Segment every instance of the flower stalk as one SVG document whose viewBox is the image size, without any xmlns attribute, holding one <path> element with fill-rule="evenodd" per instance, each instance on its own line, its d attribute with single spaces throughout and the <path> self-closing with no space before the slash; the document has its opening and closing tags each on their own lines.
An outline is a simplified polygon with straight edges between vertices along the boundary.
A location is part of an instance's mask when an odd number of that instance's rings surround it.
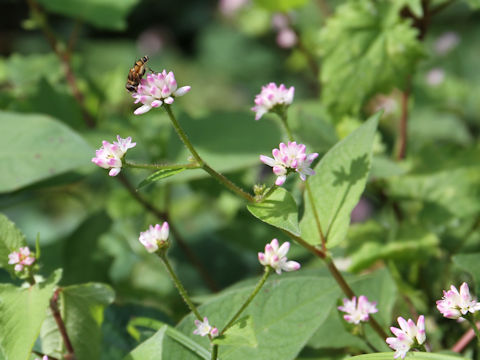
<svg viewBox="0 0 480 360">
<path fill-rule="evenodd" d="M 187 148 L 190 152 L 196 161 L 199 167 L 200 167 L 226 187 L 249 202 L 254 202 L 255 200 L 253 196 L 242 189 L 236 185 L 223 175 L 217 172 L 206 163 L 197 152 L 184 131 L 181 127 L 173 113 L 169 104 L 162 104 L 169 117 L 175 130 L 182 141 Z"/>
<path fill-rule="evenodd" d="M 234 315 L 228 323 L 224 327 L 220 332 L 220 336 L 224 334 L 235 322 L 243 312 L 253 300 L 263 286 L 270 275 L 271 273 L 272 268 L 270 266 L 266 266 L 265 269 L 264 273 L 262 277 L 258 282 L 256 286 L 250 295 L 246 300 L 244 303 Z"/>
<path fill-rule="evenodd" d="M 179 292 L 182 298 L 192 312 L 198 320 L 202 321 L 203 319 L 196 307 L 191 300 L 186 290 L 180 280 L 175 273 L 170 263 L 169 262 L 165 252 L 157 252 L 157 254 L 162 261 L 166 268 L 171 278 Z"/>
</svg>

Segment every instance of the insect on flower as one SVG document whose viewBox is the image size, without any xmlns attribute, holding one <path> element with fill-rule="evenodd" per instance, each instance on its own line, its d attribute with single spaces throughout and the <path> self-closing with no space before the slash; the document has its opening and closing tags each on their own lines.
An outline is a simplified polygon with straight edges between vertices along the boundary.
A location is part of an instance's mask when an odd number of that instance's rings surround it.
<svg viewBox="0 0 480 360">
<path fill-rule="evenodd" d="M 148 56 L 143 56 L 143 57 L 137 60 L 134 64 L 134 65 L 129 71 L 127 79 L 127 82 L 125 86 L 128 91 L 131 92 L 136 92 L 141 80 L 146 70 L 146 62 L 149 60 Z"/>
</svg>

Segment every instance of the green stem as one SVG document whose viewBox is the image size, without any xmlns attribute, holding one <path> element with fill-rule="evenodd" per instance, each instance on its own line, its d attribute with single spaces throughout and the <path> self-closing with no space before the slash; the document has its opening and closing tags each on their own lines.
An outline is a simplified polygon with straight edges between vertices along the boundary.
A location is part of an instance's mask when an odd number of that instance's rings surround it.
<svg viewBox="0 0 480 360">
<path fill-rule="evenodd" d="M 290 141 L 294 141 L 293 135 L 287 121 L 287 111 L 284 107 L 283 109 L 279 110 L 277 114 L 280 118 L 285 131 L 289 140 Z"/>
<path fill-rule="evenodd" d="M 474 332 L 477 338 L 477 346 L 479 346 L 480 348 L 480 332 L 477 326 L 476 325 L 473 314 L 469 314 L 466 316 L 465 317 L 473 329 Z"/>
<path fill-rule="evenodd" d="M 218 345 L 213 345 L 212 351 L 211 354 L 211 360 L 217 360 L 218 352 Z"/>
<path fill-rule="evenodd" d="M 254 202 L 255 200 L 253 196 L 242 189 L 236 185 L 223 175 L 217 172 L 206 163 L 201 157 L 195 149 L 188 138 L 186 134 L 176 119 L 171 109 L 170 105 L 164 104 L 163 106 L 167 113 L 170 119 L 175 130 L 182 141 L 197 162 L 199 167 L 208 173 L 226 187 L 249 202 Z"/>
<path fill-rule="evenodd" d="M 203 319 L 195 306 L 188 295 L 184 287 L 179 279 L 176 275 L 167 258 L 167 257 L 164 251 L 162 254 L 157 254 L 163 262 L 168 272 L 179 292 L 181 296 L 189 308 L 198 320 L 203 321 Z"/>
<path fill-rule="evenodd" d="M 248 306 L 258 293 L 265 283 L 267 279 L 271 273 L 271 269 L 272 270 L 270 266 L 266 266 L 264 274 L 257 284 L 256 286 L 250 295 L 245 302 L 235 314 L 223 329 L 224 330 L 221 330 L 219 334 L 220 336 L 224 334 L 234 323 Z"/>
<path fill-rule="evenodd" d="M 163 169 L 177 169 L 186 168 L 191 169 L 200 168 L 200 167 L 197 163 L 179 164 L 168 165 L 152 164 L 140 164 L 125 160 L 123 164 L 127 167 L 133 168 L 148 169 L 162 170 Z"/>
</svg>

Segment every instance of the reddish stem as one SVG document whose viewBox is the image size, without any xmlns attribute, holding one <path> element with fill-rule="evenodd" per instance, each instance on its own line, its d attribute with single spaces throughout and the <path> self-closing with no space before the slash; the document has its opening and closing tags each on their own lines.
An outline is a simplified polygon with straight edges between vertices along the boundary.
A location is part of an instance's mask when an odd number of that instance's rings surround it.
<svg viewBox="0 0 480 360">
<path fill-rule="evenodd" d="M 59 294 L 61 290 L 59 287 L 54 293 L 50 301 L 50 307 L 64 344 L 68 352 L 64 357 L 72 360 L 75 358 L 74 350 L 66 329 L 65 325 L 60 313 L 58 303 Z"/>
</svg>

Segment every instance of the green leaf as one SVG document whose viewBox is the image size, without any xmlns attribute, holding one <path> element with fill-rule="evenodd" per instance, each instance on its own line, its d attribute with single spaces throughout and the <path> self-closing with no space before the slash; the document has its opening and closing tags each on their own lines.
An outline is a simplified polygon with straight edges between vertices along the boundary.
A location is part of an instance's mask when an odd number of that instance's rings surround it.
<svg viewBox="0 0 480 360">
<path fill-rule="evenodd" d="M 271 11 L 287 12 L 296 8 L 304 6 L 307 2 L 307 0 L 254 0 L 255 3 L 264 8 Z"/>
<path fill-rule="evenodd" d="M 68 2 L 61 0 L 39 0 L 40 3 L 49 11 L 62 15 L 85 21 L 90 24 L 99 28 L 115 30 L 125 30 L 127 26 L 126 18 L 130 11 L 140 0 L 124 0 L 120 1 L 114 0 L 69 0 Z"/>
<path fill-rule="evenodd" d="M 353 231 L 349 234 L 349 242 L 355 243 L 361 242 L 351 257 L 352 262 L 348 271 L 358 272 L 369 267 L 377 261 L 393 259 L 401 261 L 422 261 L 439 253 L 439 239 L 435 234 L 422 228 L 417 225 L 407 224 L 403 225 L 393 241 L 387 242 L 388 234 L 388 230 L 374 222 L 370 222 L 353 227 Z M 359 227 L 368 231 L 355 231 Z"/>
<path fill-rule="evenodd" d="M 466 0 L 466 1 L 470 6 L 473 9 L 480 9 L 480 0 Z"/>
<path fill-rule="evenodd" d="M 394 281 L 387 270 L 383 269 L 367 275 L 355 276 L 350 276 L 346 279 L 353 289 L 355 293 L 367 296 L 370 301 L 376 301 L 379 312 L 373 316 L 382 326 L 387 327 L 390 323 L 391 315 L 396 299 L 397 293 L 397 289 Z M 353 347 L 369 351 L 368 345 L 360 338 L 347 331 L 343 317 L 343 313 L 339 312 L 337 308 L 333 306 L 325 322 L 315 333 L 308 342 L 308 346 L 316 349 L 329 348 L 343 349 L 347 347 Z M 369 341 L 379 350 L 383 347 L 387 348 L 383 340 L 379 339 L 377 334 L 372 330 L 370 326 L 365 326 L 366 335 Z"/>
<path fill-rule="evenodd" d="M 80 359 L 89 359 L 93 360 L 100 359 L 102 334 L 101 333 L 101 325 L 103 321 L 103 316 L 104 308 L 114 301 L 114 292 L 108 285 L 96 283 L 86 284 L 64 287 L 60 293 L 59 307 L 63 318 L 77 358 Z M 59 332 L 51 313 L 41 328 L 42 348 L 43 352 L 56 357 L 61 358 L 65 350 L 64 345 Z"/>
<path fill-rule="evenodd" d="M 159 170 L 152 174 L 148 176 L 143 180 L 140 183 L 137 187 L 137 189 L 139 189 L 143 187 L 152 183 L 160 180 L 174 175 L 186 170 L 186 168 L 173 168 L 169 169 L 163 169 Z"/>
<path fill-rule="evenodd" d="M 329 278 L 297 273 L 299 274 L 284 274 L 270 278 L 242 315 L 251 317 L 253 325 L 253 331 L 258 343 L 256 347 L 242 345 L 220 346 L 219 357 L 223 360 L 266 359 L 291 360 L 297 355 L 311 336 L 322 324 L 333 306 L 339 293 L 338 286 Z M 210 324 L 220 329 L 224 326 L 249 295 L 254 288 L 256 283 L 237 284 L 233 287 L 224 291 L 208 301 L 198 308 L 201 314 L 208 317 Z M 173 359 L 189 360 L 198 358 L 179 345 L 166 339 L 164 343 L 165 351 Z M 194 327 L 194 317 L 190 314 L 182 320 L 177 327 L 180 331 L 198 342 L 208 349 L 209 345 L 208 339 L 198 337 L 192 334 Z"/>
<path fill-rule="evenodd" d="M 370 0 L 351 0 L 346 3 L 337 7 L 335 14 L 328 20 L 320 35 L 320 44 L 323 57 L 321 80 L 323 84 L 323 101 L 333 114 L 340 115 L 347 113 L 357 114 L 367 99 L 378 92 L 388 93 L 395 87 L 403 88 L 405 82 L 414 70 L 416 62 L 422 54 L 422 47 L 417 38 L 417 30 L 412 27 L 410 21 L 401 17 L 393 1 L 385 0 L 376 1 Z"/>
<path fill-rule="evenodd" d="M 462 360 L 462 359 L 466 360 L 466 358 L 460 356 L 454 355 L 445 355 L 437 353 L 410 352 L 406 355 L 410 358 L 417 360 Z M 364 360 L 392 360 L 393 356 L 393 352 L 387 352 L 383 353 L 377 353 L 354 356 L 347 359 Z"/>
<path fill-rule="evenodd" d="M 164 326 L 167 326 L 166 334 L 172 339 L 176 341 L 183 346 L 199 356 L 202 359 L 206 360 L 210 360 L 211 356 L 210 352 L 194 341 L 185 335 L 174 328 L 160 321 L 148 318 L 143 318 L 139 317 L 141 318 L 136 318 L 130 321 L 127 327 L 127 330 L 137 341 L 140 337 L 140 333 L 135 327 L 142 327 L 149 328 L 154 330 L 158 330 Z"/>
<path fill-rule="evenodd" d="M 324 106 L 316 100 L 310 101 L 296 101 L 290 106 L 289 111 L 288 122 L 293 132 L 300 142 L 305 145 L 310 149 L 315 149 L 315 152 L 324 153 L 338 141 L 337 134 L 330 118 Z"/>
<path fill-rule="evenodd" d="M 426 153 L 416 169 L 410 174 L 387 179 L 387 186 L 386 191 L 389 197 L 400 200 L 409 200 L 422 201 L 424 205 L 433 204 L 438 205 L 447 215 L 462 218 L 476 214 L 480 211 L 480 166 L 477 159 L 480 155 L 480 146 L 469 149 L 441 154 L 438 150 L 438 146 L 433 146 L 430 152 Z"/>
<path fill-rule="evenodd" d="M 55 287 L 61 277 L 61 270 L 57 270 L 44 282 L 35 285 L 30 287 L 18 287 L 8 284 L 0 284 L 0 326 L 0 349 L 3 349 L 6 359 L 13 360 L 24 360 L 29 359 L 31 350 L 39 334 L 42 323 L 47 315 L 47 310 L 49 307 L 49 301 L 54 292 Z"/>
<path fill-rule="evenodd" d="M 372 148 L 380 113 L 376 113 L 364 124 L 334 146 L 321 160 L 314 169 L 316 174 L 310 177 L 308 181 L 311 189 L 313 201 L 323 233 L 327 241 L 327 246 L 331 248 L 339 244 L 346 235 L 350 221 L 351 212 L 358 202 L 360 197 L 364 190 L 370 168 L 372 156 Z M 310 197 L 307 190 L 305 194 L 305 212 L 300 224 L 302 238 L 312 244 L 320 244 L 320 239 L 315 216 Z"/>
<path fill-rule="evenodd" d="M 162 327 L 151 337 L 138 346 L 122 360 L 148 360 L 153 359 L 157 360 L 168 359 L 171 357 L 165 357 L 162 355 L 163 349 L 163 344 L 167 327 L 166 325 Z"/>
<path fill-rule="evenodd" d="M 224 335 L 215 339 L 213 342 L 216 344 L 224 346 L 226 345 L 235 346 L 241 346 L 243 345 L 251 347 L 257 347 L 258 343 L 254 333 L 254 329 L 251 317 L 247 316 L 240 319 L 235 322 L 232 327 L 230 327 Z"/>
<path fill-rule="evenodd" d="M 480 253 L 472 253 L 470 254 L 462 254 L 454 255 L 452 259 L 454 263 L 463 270 L 470 274 L 473 278 L 475 280 L 475 284 L 476 292 L 480 292 L 480 262 L 478 261 Z"/>
<path fill-rule="evenodd" d="M 252 203 L 247 205 L 247 209 L 251 212 L 250 213 L 262 221 L 281 229 L 286 230 L 298 236 L 300 232 L 298 224 L 298 214 L 296 202 L 291 194 L 286 190 L 278 186 L 265 200 L 259 203 Z"/>
<path fill-rule="evenodd" d="M 90 160 L 94 154 L 93 149 L 76 133 L 63 124 L 48 116 L 16 113 L 0 111 L 0 132 L 5 137 L 0 146 L 0 173 L 4 175 L 0 176 L 0 192 L 14 191 L 33 183 L 77 168 L 86 165 L 91 164 Z"/>
<path fill-rule="evenodd" d="M 13 266 L 8 264 L 8 255 L 14 251 L 18 251 L 20 247 L 26 246 L 26 241 L 24 236 L 16 226 L 4 215 L 0 213 L 0 267 L 6 268 L 12 275 L 14 273 Z"/>
</svg>

